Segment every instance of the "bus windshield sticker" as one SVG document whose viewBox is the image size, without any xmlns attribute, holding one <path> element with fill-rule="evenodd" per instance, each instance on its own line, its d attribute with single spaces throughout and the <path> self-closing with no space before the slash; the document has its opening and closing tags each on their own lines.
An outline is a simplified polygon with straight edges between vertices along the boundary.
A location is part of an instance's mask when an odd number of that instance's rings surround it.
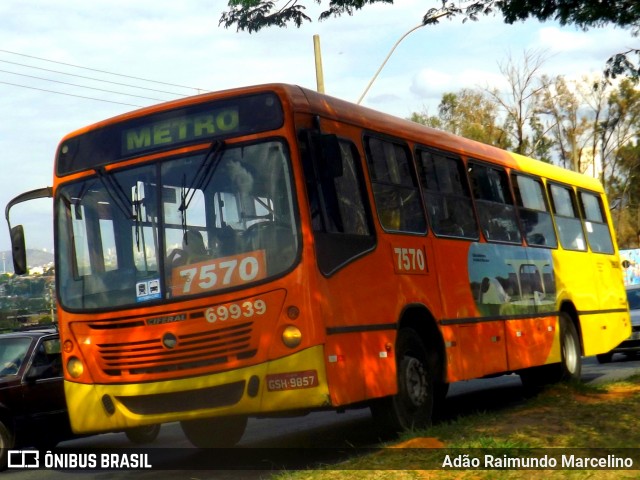
<svg viewBox="0 0 640 480">
<path fill-rule="evenodd" d="M 151 280 L 142 281 L 136 283 L 136 302 L 142 302 L 161 298 L 160 279 L 153 279 Z"/>
<path fill-rule="evenodd" d="M 173 268 L 171 279 L 172 279 L 171 291 L 173 296 L 193 295 L 213 290 L 243 285 L 266 277 L 266 262 L 264 249 L 251 252 L 193 263 Z"/>
</svg>

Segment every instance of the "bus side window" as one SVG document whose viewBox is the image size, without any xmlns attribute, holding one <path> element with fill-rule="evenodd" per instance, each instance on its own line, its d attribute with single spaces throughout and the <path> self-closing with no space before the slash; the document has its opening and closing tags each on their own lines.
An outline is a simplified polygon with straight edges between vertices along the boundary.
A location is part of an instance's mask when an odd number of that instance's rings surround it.
<svg viewBox="0 0 640 480">
<path fill-rule="evenodd" d="M 610 254 L 614 253 L 613 243 L 610 231 L 599 195 L 590 192 L 580 191 L 579 194 L 580 199 L 585 221 L 584 225 L 586 230 L 589 244 L 593 252 Z"/>
<path fill-rule="evenodd" d="M 560 243 L 566 250 L 586 251 L 587 248 L 582 223 L 578 213 L 577 204 L 573 188 L 551 183 L 548 186 L 552 203 L 552 208 L 558 232 Z"/>
<path fill-rule="evenodd" d="M 379 219 L 382 226 L 386 231 L 397 232 L 426 233 L 426 221 L 419 189 L 415 176 L 410 152 L 405 145 L 373 137 L 367 137 L 365 140 L 367 156 L 375 201 Z"/>
<path fill-rule="evenodd" d="M 475 239 L 479 236 L 464 168 L 461 158 L 450 154 L 445 154 L 429 151 L 421 150 L 417 152 L 420 181 L 425 193 L 428 214 L 432 230 L 437 235 Z"/>
<path fill-rule="evenodd" d="M 521 235 L 506 173 L 503 169 L 473 162 L 469 162 L 469 174 L 473 195 L 476 201 L 476 206 L 480 223 L 483 233 L 488 241 L 495 242 L 521 243 Z"/>
<path fill-rule="evenodd" d="M 299 144 L 303 162 L 311 220 L 316 243 L 318 267 L 324 275 L 330 275 L 353 259 L 374 247 L 375 241 L 360 159 L 357 148 L 352 142 L 342 139 L 338 140 L 339 151 L 342 167 L 331 173 L 318 162 L 319 152 L 310 151 L 315 148 L 313 134 L 302 130 Z"/>
<path fill-rule="evenodd" d="M 512 176 L 516 201 L 526 240 L 529 245 L 553 248 L 557 247 L 557 240 L 543 185 L 539 179 L 519 174 L 514 174 Z"/>
</svg>

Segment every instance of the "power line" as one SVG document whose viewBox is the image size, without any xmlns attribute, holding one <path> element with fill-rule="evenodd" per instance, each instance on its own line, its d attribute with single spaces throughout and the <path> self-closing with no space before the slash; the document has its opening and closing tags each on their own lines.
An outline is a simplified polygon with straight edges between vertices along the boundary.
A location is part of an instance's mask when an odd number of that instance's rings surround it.
<svg viewBox="0 0 640 480">
<path fill-rule="evenodd" d="M 56 61 L 34 56 L 1 49 L 0 52 L 8 53 L 14 55 L 36 59 L 42 61 L 58 64 L 72 67 L 111 75 L 138 80 L 175 87 L 189 89 L 199 91 L 206 91 L 208 90 L 187 86 L 143 78 L 122 74 L 107 71 L 93 68 L 85 67 L 68 63 Z"/>
<path fill-rule="evenodd" d="M 6 60 L 1 60 L 0 58 L 0 62 L 43 71 L 69 76 L 95 81 L 134 88 L 168 94 L 178 96 L 185 97 L 189 95 L 172 92 L 154 89 L 146 87 L 142 87 L 119 82 L 110 81 L 97 78 L 68 73 L 55 70 L 32 66 Z"/>
<path fill-rule="evenodd" d="M 143 96 L 109 90 L 92 87 L 66 82 L 40 77 L 24 74 L 8 71 L 0 69 L 0 72 L 39 80 L 77 87 L 109 93 L 134 97 L 148 100 L 159 101 L 165 101 L 167 100 Z"/>
<path fill-rule="evenodd" d="M 92 100 L 97 101 L 128 106 L 136 107 L 140 108 L 144 106 L 121 102 L 113 101 L 91 97 L 84 96 L 67 93 L 59 92 L 41 88 L 27 86 L 8 82 L 0 81 L 0 84 L 3 84 L 23 88 L 41 91 L 51 93 L 74 97 L 79 98 Z"/>
</svg>

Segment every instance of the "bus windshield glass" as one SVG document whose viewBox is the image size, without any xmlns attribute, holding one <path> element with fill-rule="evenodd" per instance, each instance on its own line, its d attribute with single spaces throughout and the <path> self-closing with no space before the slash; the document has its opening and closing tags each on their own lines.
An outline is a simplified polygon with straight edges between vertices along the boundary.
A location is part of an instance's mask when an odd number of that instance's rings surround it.
<svg viewBox="0 0 640 480">
<path fill-rule="evenodd" d="M 57 253 L 59 260 L 60 301 L 65 308 L 76 310 L 132 306 L 138 304 L 204 294 L 246 286 L 282 274 L 292 267 L 297 255 L 299 243 L 288 151 L 283 142 L 271 139 L 258 143 L 226 145 L 216 141 L 208 152 L 189 155 L 126 169 L 106 171 L 98 168 L 95 175 L 60 187 L 57 197 Z"/>
</svg>

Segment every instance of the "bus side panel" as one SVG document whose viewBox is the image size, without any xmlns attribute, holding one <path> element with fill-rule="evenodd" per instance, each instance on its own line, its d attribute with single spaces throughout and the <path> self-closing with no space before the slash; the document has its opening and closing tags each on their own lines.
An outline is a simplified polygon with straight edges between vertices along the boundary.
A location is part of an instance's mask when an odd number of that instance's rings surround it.
<svg viewBox="0 0 640 480">
<path fill-rule="evenodd" d="M 587 322 L 585 317 L 581 315 L 584 343 L 584 355 L 594 355 L 608 352 L 631 335 L 627 312 L 613 312 L 596 315 Z M 622 270 L 619 257 L 615 256 L 599 254 L 593 254 L 595 264 L 594 269 L 596 276 L 596 286 L 599 300 L 600 310 L 605 311 L 613 309 L 627 309 L 627 301 L 624 287 Z"/>
<path fill-rule="evenodd" d="M 326 354 L 326 369 L 332 404 L 336 406 L 352 404 L 363 400 L 391 395 L 397 392 L 395 361 L 393 348 L 394 336 L 393 332 L 384 331 L 382 332 L 363 332 L 332 335 L 328 337 L 325 350 Z"/>
<path fill-rule="evenodd" d="M 507 348 L 508 365 L 510 370 L 516 370 L 560 361 L 560 350 L 556 335 L 557 315 L 541 318 L 519 319 L 507 320 L 505 329 Z M 554 340 L 556 344 L 554 349 Z"/>
<path fill-rule="evenodd" d="M 465 343 L 460 340 L 469 330 L 462 332 L 462 326 L 455 323 L 470 318 L 476 317 L 478 313 L 473 298 L 466 269 L 468 252 L 470 243 L 464 240 L 454 240 L 442 238 L 433 240 L 433 261 L 437 275 L 437 289 L 441 298 L 442 310 L 440 321 L 447 354 L 447 382 L 463 380 L 474 377 L 473 368 L 468 359 Z"/>
<path fill-rule="evenodd" d="M 578 313 L 583 349 L 583 355 L 587 356 L 610 351 L 630 335 L 630 325 L 627 313 L 623 311 L 617 312 L 605 312 L 612 309 L 626 309 L 626 299 L 605 296 L 601 299 L 602 293 L 598 294 L 596 288 L 607 281 L 608 285 L 600 290 L 614 290 L 620 292 L 617 296 L 624 294 L 624 288 L 620 284 L 622 280 L 615 274 L 621 270 L 605 268 L 611 261 L 603 263 L 602 259 L 604 255 L 558 250 L 554 255 L 554 269 L 556 273 L 559 307 L 566 301 L 574 306 Z M 613 298 L 617 298 L 617 302 L 610 304 L 605 304 Z"/>
<path fill-rule="evenodd" d="M 331 401 L 333 406 L 347 405 L 364 399 L 365 393 L 363 374 L 360 369 L 361 361 L 361 352 L 356 347 L 360 341 L 360 333 L 349 333 L 351 334 L 331 335 L 327 336 L 325 355 L 326 369 Z"/>
<path fill-rule="evenodd" d="M 504 321 L 493 321 L 491 322 L 483 322 L 470 325 L 462 325 L 458 330 L 460 349 L 464 359 L 465 378 L 475 378 L 490 374 L 507 370 L 507 364 L 504 329 Z"/>
<path fill-rule="evenodd" d="M 367 398 L 376 398 L 391 395 L 397 393 L 397 384 L 394 380 L 396 376 L 395 349 L 395 330 L 387 330 L 378 332 L 368 332 L 362 335 L 361 344 L 363 355 L 363 360 L 362 367 L 365 378 L 365 394 Z"/>
</svg>

